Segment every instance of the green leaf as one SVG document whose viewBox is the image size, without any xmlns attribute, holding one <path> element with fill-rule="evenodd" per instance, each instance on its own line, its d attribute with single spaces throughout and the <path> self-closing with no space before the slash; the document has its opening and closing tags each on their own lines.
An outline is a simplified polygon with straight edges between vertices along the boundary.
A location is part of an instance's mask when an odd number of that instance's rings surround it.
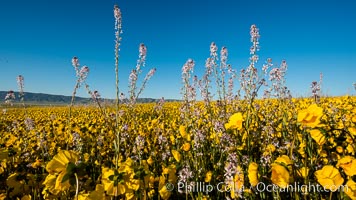
<svg viewBox="0 0 356 200">
<path fill-rule="evenodd" d="M 70 162 L 69 162 L 66 169 L 66 172 L 72 174 L 75 172 L 76 166 L 74 163 Z"/>
<path fill-rule="evenodd" d="M 71 174 L 67 173 L 63 176 L 61 183 L 63 183 L 70 179 L 70 175 Z"/>
</svg>

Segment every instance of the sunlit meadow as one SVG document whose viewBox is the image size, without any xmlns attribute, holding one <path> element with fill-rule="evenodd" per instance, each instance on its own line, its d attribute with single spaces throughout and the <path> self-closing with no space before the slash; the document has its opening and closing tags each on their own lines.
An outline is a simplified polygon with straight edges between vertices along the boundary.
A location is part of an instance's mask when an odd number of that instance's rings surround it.
<svg viewBox="0 0 356 200">
<path fill-rule="evenodd" d="M 257 26 L 250 25 L 251 43 L 249 65 L 238 72 L 228 62 L 228 49 L 212 42 L 205 66 L 205 73 L 201 78 L 194 75 L 195 62 L 191 59 L 182 62 L 182 72 L 181 102 L 166 102 L 163 98 L 155 103 L 139 104 L 137 100 L 156 72 L 156 68 L 146 69 L 147 48 L 141 43 L 138 49 L 139 56 L 136 66 L 129 75 L 129 92 L 125 95 L 119 87 L 119 54 L 122 31 L 122 18 L 119 6 L 114 6 L 115 43 L 116 101 L 108 103 L 101 99 L 99 91 L 92 91 L 87 80 L 90 70 L 88 66 L 81 66 L 79 57 L 72 57 L 73 74 L 78 80 L 74 83 L 72 100 L 69 106 L 47 107 L 29 107 L 24 94 L 25 76 L 17 76 L 20 97 L 16 97 L 14 91 L 9 91 L 5 98 L 5 104 L 0 117 L 0 199 L 72 199 L 89 200 L 112 199 L 317 199 L 356 199 L 356 100 L 354 96 L 322 97 L 322 73 L 317 81 L 310 83 L 311 97 L 293 98 L 284 79 L 289 65 L 283 60 L 276 64 L 270 59 L 261 62 L 258 57 L 260 32 Z M 78 89 L 86 89 L 93 103 L 89 105 L 79 105 L 75 103 L 75 97 Z M 21 103 L 13 105 L 14 98 L 19 98 Z"/>
</svg>

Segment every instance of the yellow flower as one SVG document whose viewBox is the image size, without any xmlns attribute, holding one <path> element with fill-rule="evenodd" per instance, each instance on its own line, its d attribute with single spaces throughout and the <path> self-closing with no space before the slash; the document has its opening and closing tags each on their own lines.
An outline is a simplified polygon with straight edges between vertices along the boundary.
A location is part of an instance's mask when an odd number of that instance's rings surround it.
<svg viewBox="0 0 356 200">
<path fill-rule="evenodd" d="M 259 182 L 258 177 L 258 164 L 254 162 L 251 162 L 248 167 L 248 175 L 249 181 L 251 185 L 251 186 L 255 187 Z"/>
<path fill-rule="evenodd" d="M 180 153 L 176 150 L 172 150 L 173 157 L 174 157 L 177 162 L 180 162 L 181 157 Z"/>
<path fill-rule="evenodd" d="M 326 142 L 326 138 L 325 137 L 319 129 L 312 129 L 314 130 L 310 130 L 310 134 L 311 136 L 315 141 L 318 145 L 322 145 Z"/>
<path fill-rule="evenodd" d="M 236 170 L 236 173 L 234 177 L 234 188 L 235 192 L 242 190 L 244 185 L 244 174 L 241 167 L 239 165 Z M 234 198 L 233 196 L 232 198 Z"/>
<path fill-rule="evenodd" d="M 152 165 L 154 161 L 153 160 L 151 156 L 147 159 L 147 161 L 148 165 Z"/>
<path fill-rule="evenodd" d="M 71 151 L 62 150 L 55 156 L 54 156 L 52 160 L 47 164 L 46 169 L 50 174 L 56 173 L 60 173 L 66 170 L 67 164 L 70 162 L 75 164 L 78 161 L 79 157 L 75 152 Z"/>
<path fill-rule="evenodd" d="M 175 183 L 177 179 L 176 172 L 176 166 L 173 164 L 167 167 L 163 167 L 162 174 L 162 175 L 168 175 L 168 182 L 171 183 Z M 167 176 L 163 176 L 165 177 Z"/>
<path fill-rule="evenodd" d="M 102 179 L 101 179 L 103 186 L 104 184 L 104 189 L 108 195 L 112 196 L 124 194 L 126 190 L 126 189 L 125 185 L 121 184 L 119 179 L 123 179 L 123 176 L 122 173 L 116 174 L 115 173 L 114 169 L 104 168 L 102 170 Z M 121 175 L 122 177 L 120 177 Z"/>
<path fill-rule="evenodd" d="M 315 175 L 319 183 L 326 189 L 334 192 L 335 191 L 343 184 L 344 180 L 339 172 L 336 168 L 331 165 L 326 165 L 321 169 L 315 172 Z"/>
<path fill-rule="evenodd" d="M 89 194 L 80 194 L 78 197 L 79 200 L 103 200 L 107 199 L 105 197 L 105 190 L 103 185 L 101 184 L 97 184 L 95 190 L 90 192 Z"/>
<path fill-rule="evenodd" d="M 341 167 L 344 171 L 346 175 L 351 176 L 356 175 L 356 159 L 354 157 L 348 156 L 346 156 L 338 160 L 336 167 Z"/>
<path fill-rule="evenodd" d="M 170 135 L 170 139 L 172 144 L 173 144 L 174 146 L 175 142 L 176 139 L 174 135 Z"/>
<path fill-rule="evenodd" d="M 236 173 L 234 177 L 232 182 L 229 183 L 228 187 L 231 192 L 230 195 L 233 199 L 239 196 L 237 195 L 243 190 L 244 182 L 244 175 L 242 170 L 240 166 L 239 165 L 236 169 Z"/>
<path fill-rule="evenodd" d="M 155 194 L 155 190 L 153 189 L 152 189 L 148 192 L 148 196 L 150 199 L 154 199 L 153 198 Z"/>
<path fill-rule="evenodd" d="M 187 133 L 186 128 L 186 126 L 181 125 L 179 128 L 180 136 L 186 140 L 189 141 L 191 141 L 191 137 L 189 133 Z"/>
<path fill-rule="evenodd" d="M 162 199 L 165 200 L 169 199 L 169 198 L 171 194 L 172 193 L 168 190 L 167 189 L 166 185 L 162 187 L 159 191 L 159 193 Z"/>
<path fill-rule="evenodd" d="M 342 154 L 344 150 L 342 146 L 337 146 L 336 149 L 337 152 L 341 154 Z"/>
<path fill-rule="evenodd" d="M 54 175 L 49 174 L 49 176 L 48 174 L 45 180 L 44 179 L 43 185 L 45 185 L 45 190 L 47 190 L 51 193 L 55 195 L 56 195 L 61 191 L 62 187 L 56 187 L 56 181 L 57 177 L 58 176 Z M 68 182 L 65 184 L 64 184 L 58 186 L 63 186 L 63 188 L 69 188 L 69 184 Z"/>
<path fill-rule="evenodd" d="M 76 153 L 72 151 L 60 150 L 58 154 L 47 164 L 46 169 L 49 173 L 49 174 L 46 178 L 43 184 L 45 185 L 45 189 L 47 188 L 53 194 L 57 195 L 60 191 L 64 191 L 70 188 L 70 179 L 68 178 L 67 180 L 63 181 L 66 175 L 73 175 L 72 172 L 67 172 L 67 169 L 68 165 L 74 165 L 78 161 L 79 157 Z"/>
<path fill-rule="evenodd" d="M 7 160 L 1 160 L 0 165 L 0 174 L 4 173 L 7 166 L 6 161 Z"/>
<path fill-rule="evenodd" d="M 298 153 L 304 158 L 305 156 L 305 152 L 306 154 L 305 149 L 306 145 L 305 141 L 302 141 L 299 145 Z"/>
<path fill-rule="evenodd" d="M 159 177 L 159 187 L 158 185 L 159 194 L 163 200 L 165 200 L 169 199 L 169 198 L 171 194 L 171 193 L 167 188 L 166 180 L 165 175 L 164 177 L 163 175 Z M 171 183 L 173 182 L 169 182 L 167 183 Z"/>
<path fill-rule="evenodd" d="M 348 180 L 344 188 L 345 188 L 344 191 L 345 195 L 346 193 L 348 197 L 350 197 L 351 200 L 356 200 L 356 183 L 351 179 L 349 180 Z"/>
<path fill-rule="evenodd" d="M 276 163 L 272 163 L 271 165 L 272 169 L 272 175 L 271 179 L 273 183 L 274 184 L 278 185 L 281 188 L 285 188 L 288 186 L 289 182 L 289 180 L 290 176 L 288 171 L 285 167 L 281 165 Z"/>
<path fill-rule="evenodd" d="M 8 147 L 14 144 L 18 139 L 17 137 L 11 134 L 10 135 L 9 137 L 11 138 L 7 139 L 6 143 L 6 147 Z"/>
<path fill-rule="evenodd" d="M 235 129 L 240 130 L 242 129 L 243 117 L 241 112 L 237 113 L 236 113 L 231 116 L 230 115 L 229 122 L 225 124 L 225 129 Z"/>
<path fill-rule="evenodd" d="M 104 186 L 101 184 L 97 184 L 95 190 L 95 191 L 90 192 L 89 197 L 90 200 L 104 200 L 105 198 L 105 193 Z"/>
<path fill-rule="evenodd" d="M 315 104 L 311 104 L 307 109 L 303 110 L 302 109 L 299 113 L 298 112 L 297 121 L 303 124 L 304 126 L 313 128 L 317 127 L 320 123 L 320 118 L 322 117 L 323 113 L 323 109 L 319 107 Z"/>
<path fill-rule="evenodd" d="M 307 167 L 303 167 L 298 170 L 298 174 L 304 178 L 306 178 L 307 177 L 309 173 L 309 169 Z"/>
<path fill-rule="evenodd" d="M 91 156 L 87 153 L 85 153 L 84 156 L 84 161 L 87 162 L 89 161 L 90 157 Z"/>
<path fill-rule="evenodd" d="M 272 144 L 268 144 L 270 145 L 267 145 L 265 152 L 272 153 L 276 150 L 275 146 Z"/>
<path fill-rule="evenodd" d="M 158 121 L 158 119 L 154 119 L 151 121 L 152 125 L 153 126 L 157 125 Z"/>
<path fill-rule="evenodd" d="M 186 138 L 187 136 L 186 127 L 182 125 L 179 127 L 179 131 L 182 138 Z"/>
<path fill-rule="evenodd" d="M 349 127 L 348 130 L 352 135 L 356 136 L 356 127 Z M 356 116 L 355 117 L 356 119 Z"/>
<path fill-rule="evenodd" d="M 38 159 L 35 159 L 37 160 L 33 163 L 31 165 L 32 168 L 37 168 L 42 166 L 42 161 Z"/>
<path fill-rule="evenodd" d="M 103 168 L 102 173 L 102 180 L 101 180 L 105 190 L 108 195 L 113 196 L 123 194 L 125 194 L 126 199 L 130 199 L 133 198 L 135 191 L 137 191 L 140 187 L 140 181 L 136 179 L 135 178 L 135 173 L 132 167 L 133 165 L 133 161 L 131 158 L 127 158 L 125 162 L 119 163 L 119 169 L 115 170 L 113 169 Z M 142 162 L 143 167 L 148 167 L 146 162 Z"/>
<path fill-rule="evenodd" d="M 205 176 L 205 182 L 210 182 L 212 177 L 212 171 L 208 171 Z"/>
<path fill-rule="evenodd" d="M 88 199 L 89 195 L 90 194 L 79 194 L 78 196 L 78 200 L 89 200 L 89 197 Z"/>
<path fill-rule="evenodd" d="M 348 144 L 348 146 L 346 148 L 347 152 L 353 155 L 355 154 L 355 152 L 354 148 L 352 144 Z"/>
<path fill-rule="evenodd" d="M 189 151 L 191 146 L 190 143 L 184 143 L 182 147 L 180 148 L 183 149 L 185 151 Z"/>
<path fill-rule="evenodd" d="M 273 162 L 283 164 L 291 170 L 291 168 L 292 162 L 288 156 L 284 155 L 280 156 Z"/>
<path fill-rule="evenodd" d="M 208 196 L 206 196 L 204 195 L 201 200 L 208 200 Z"/>
</svg>

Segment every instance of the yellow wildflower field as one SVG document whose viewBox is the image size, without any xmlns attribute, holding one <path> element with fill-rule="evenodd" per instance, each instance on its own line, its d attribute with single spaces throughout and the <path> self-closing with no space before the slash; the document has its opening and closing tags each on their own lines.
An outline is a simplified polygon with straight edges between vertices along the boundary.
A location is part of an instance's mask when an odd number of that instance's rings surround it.
<svg viewBox="0 0 356 200">
<path fill-rule="evenodd" d="M 279 100 L 275 99 L 255 100 L 252 107 L 245 101 L 237 101 L 221 107 L 216 101 L 207 106 L 203 101 L 189 105 L 189 113 L 181 110 L 186 105 L 182 102 L 159 104 L 139 104 L 134 107 L 120 105 L 118 126 L 116 127 L 113 107 L 75 106 L 71 109 L 71 120 L 68 121 L 69 107 L 33 107 L 24 109 L 10 108 L 1 114 L 0 129 L 0 199 L 186 199 L 224 199 L 228 198 L 267 199 L 274 198 L 285 199 L 296 198 L 318 199 L 325 198 L 356 199 L 355 177 L 356 171 L 355 143 L 356 131 L 356 98 L 348 96 L 322 99 L 316 104 L 313 99 L 303 99 Z"/>
</svg>

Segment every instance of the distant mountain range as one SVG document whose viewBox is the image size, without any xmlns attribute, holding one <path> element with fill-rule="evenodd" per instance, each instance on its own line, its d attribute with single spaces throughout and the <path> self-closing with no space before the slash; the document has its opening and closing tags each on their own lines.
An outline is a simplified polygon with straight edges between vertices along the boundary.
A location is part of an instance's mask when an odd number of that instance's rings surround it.
<svg viewBox="0 0 356 200">
<path fill-rule="evenodd" d="M 39 104 L 70 104 L 72 97 L 70 96 L 58 95 L 39 93 L 24 92 L 24 99 L 26 103 Z M 94 101 L 91 98 L 75 97 L 75 103 L 78 104 L 86 104 Z M 155 102 L 159 101 L 159 99 L 147 98 L 140 98 L 136 101 L 139 103 L 148 103 Z M 8 91 L 0 91 L 0 104 L 2 104 L 5 100 L 5 96 L 7 95 Z M 20 101 L 18 92 L 14 92 L 16 98 L 14 101 L 15 103 Z M 112 103 L 116 101 L 113 99 L 103 99 L 103 101 L 110 103 Z M 178 101 L 180 100 L 169 99 L 167 100 L 164 101 Z"/>
</svg>

